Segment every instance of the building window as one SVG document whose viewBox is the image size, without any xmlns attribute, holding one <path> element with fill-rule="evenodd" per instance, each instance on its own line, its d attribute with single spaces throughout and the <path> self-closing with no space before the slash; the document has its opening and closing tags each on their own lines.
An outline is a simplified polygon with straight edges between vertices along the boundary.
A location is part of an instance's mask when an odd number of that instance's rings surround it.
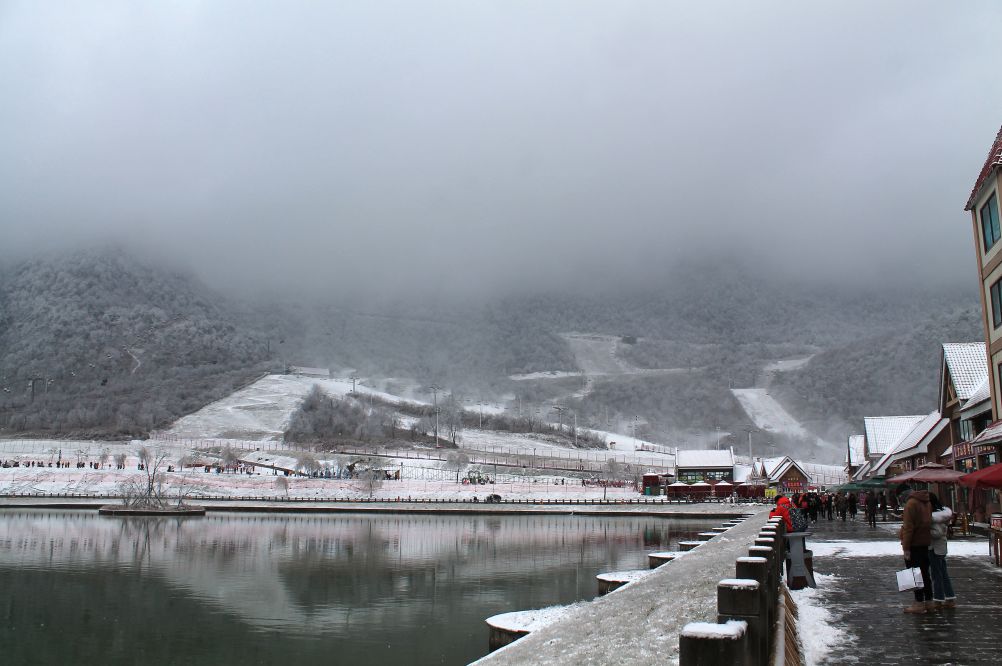
<svg viewBox="0 0 1002 666">
<path fill-rule="evenodd" d="M 993 283 L 990 288 L 991 312 L 993 328 L 999 328 L 1002 324 L 1002 279 Z"/>
<path fill-rule="evenodd" d="M 975 435 L 974 429 L 970 420 L 962 420 L 959 422 L 960 426 L 958 441 L 970 441 Z"/>
<path fill-rule="evenodd" d="M 1002 231 L 1000 231 L 1000 227 L 998 203 L 996 193 L 993 192 L 991 196 L 985 204 L 980 210 L 981 225 L 983 234 L 985 253 L 987 253 L 1002 236 Z"/>
</svg>

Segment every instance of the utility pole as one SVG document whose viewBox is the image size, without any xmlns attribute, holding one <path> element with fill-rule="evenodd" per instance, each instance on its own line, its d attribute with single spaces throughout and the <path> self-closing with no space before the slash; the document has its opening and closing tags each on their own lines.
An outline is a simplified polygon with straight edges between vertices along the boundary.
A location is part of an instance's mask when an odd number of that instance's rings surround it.
<svg viewBox="0 0 1002 666">
<path fill-rule="evenodd" d="M 558 413 L 558 428 L 561 433 L 562 431 L 562 413 L 566 408 L 558 405 L 551 408 Z"/>
<path fill-rule="evenodd" d="M 576 449 L 577 445 L 577 417 L 576 410 L 573 410 L 574 422 L 574 446 Z"/>
<path fill-rule="evenodd" d="M 354 395 L 356 392 L 356 382 L 359 378 L 357 376 L 353 375 L 350 378 L 350 379 L 352 383 L 352 388 L 351 393 Z"/>
<path fill-rule="evenodd" d="M 433 392 L 434 400 L 435 422 L 434 434 L 436 449 L 439 444 L 439 415 L 440 411 L 437 404 L 437 392 L 443 389 L 437 385 L 433 385 L 428 388 Z"/>
<path fill-rule="evenodd" d="M 752 452 L 752 444 L 751 435 L 754 429 L 749 427 L 744 429 L 747 434 L 747 438 L 749 454 L 749 457 L 751 464 L 754 464 L 754 460 Z"/>
<path fill-rule="evenodd" d="M 36 391 L 35 388 L 35 383 L 39 381 L 43 383 L 43 387 L 47 393 L 47 386 L 46 381 L 44 377 L 29 377 L 30 386 L 31 394 L 31 402 L 33 403 L 35 396 Z"/>
</svg>

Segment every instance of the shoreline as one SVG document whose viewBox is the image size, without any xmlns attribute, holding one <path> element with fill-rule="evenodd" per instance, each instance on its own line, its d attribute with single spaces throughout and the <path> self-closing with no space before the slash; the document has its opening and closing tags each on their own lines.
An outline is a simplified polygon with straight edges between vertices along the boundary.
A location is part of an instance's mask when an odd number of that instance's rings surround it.
<svg viewBox="0 0 1002 666">
<path fill-rule="evenodd" d="M 347 513 L 449 515 L 567 515 L 620 517 L 645 516 L 680 519 L 703 519 L 710 520 L 737 517 L 757 512 L 759 505 L 750 504 L 728 505 L 729 510 L 722 510 L 718 504 L 671 504 L 571 503 L 521 502 L 517 503 L 489 504 L 469 502 L 412 502 L 400 501 L 359 502 L 353 501 L 321 502 L 314 501 L 302 502 L 283 501 L 279 502 L 236 500 L 199 500 L 199 506 L 204 507 L 207 513 Z M 96 510 L 108 505 L 107 499 L 81 499 L 76 501 L 22 498 L 0 498 L 0 513 L 11 509 Z"/>
</svg>

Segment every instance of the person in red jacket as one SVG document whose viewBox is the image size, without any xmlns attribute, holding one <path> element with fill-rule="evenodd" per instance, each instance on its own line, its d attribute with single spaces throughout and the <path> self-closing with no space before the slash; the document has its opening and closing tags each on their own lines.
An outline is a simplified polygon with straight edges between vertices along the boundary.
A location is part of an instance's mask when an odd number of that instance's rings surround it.
<svg viewBox="0 0 1002 666">
<path fill-rule="evenodd" d="M 770 513 L 770 517 L 779 516 L 783 518 L 787 532 L 793 532 L 793 526 L 790 514 L 791 502 L 785 495 L 779 494 L 776 498 L 776 506 Z"/>
</svg>

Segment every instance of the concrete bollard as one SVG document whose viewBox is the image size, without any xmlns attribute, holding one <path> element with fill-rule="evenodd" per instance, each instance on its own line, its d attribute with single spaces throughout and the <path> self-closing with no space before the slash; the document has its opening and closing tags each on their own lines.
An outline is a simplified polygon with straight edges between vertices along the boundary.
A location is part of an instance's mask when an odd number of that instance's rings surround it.
<svg viewBox="0 0 1002 666">
<path fill-rule="evenodd" d="M 719 535 L 714 532 L 701 532 L 697 534 L 697 539 L 700 541 L 708 541 Z"/>
<path fill-rule="evenodd" d="M 729 531 L 730 527 L 724 526 L 719 527 L 710 528 L 712 529 L 710 530 L 716 533 L 723 533 Z"/>
<path fill-rule="evenodd" d="M 747 624 L 742 621 L 729 621 L 724 624 L 702 623 L 698 622 L 686 624 L 680 635 L 679 666 L 701 666 L 723 664 L 738 666 L 751 666 L 748 657 Z"/>
<path fill-rule="evenodd" d="M 680 551 L 684 552 L 692 550 L 699 546 L 704 542 L 700 541 L 679 541 L 679 547 Z"/>
<path fill-rule="evenodd" d="M 756 580 L 759 584 L 759 606 L 763 619 L 764 632 L 760 634 L 750 631 L 750 639 L 758 645 L 759 664 L 765 664 L 769 654 L 770 638 L 775 619 L 773 615 L 774 599 L 771 597 L 778 597 L 778 588 L 774 589 L 769 587 L 769 580 L 770 576 L 768 559 L 764 557 L 737 557 L 735 569 L 736 578 Z"/>
<path fill-rule="evenodd" d="M 780 577 L 777 560 L 778 555 L 772 547 L 764 546 L 753 546 L 749 548 L 749 556 L 754 557 L 765 557 L 767 561 L 768 574 L 767 589 L 778 589 Z M 775 609 L 775 602 L 770 607 L 770 617 L 776 617 L 772 611 Z"/>
<path fill-rule="evenodd" d="M 679 555 L 679 553 L 673 552 L 658 552 L 648 554 L 649 568 L 653 569 L 672 561 Z"/>
<path fill-rule="evenodd" d="M 747 622 L 746 638 L 748 663 L 765 665 L 767 654 L 762 654 L 762 646 L 768 635 L 767 616 L 761 604 L 761 587 L 758 581 L 751 579 L 734 578 L 721 580 L 717 587 L 718 623 L 736 620 Z"/>
</svg>

